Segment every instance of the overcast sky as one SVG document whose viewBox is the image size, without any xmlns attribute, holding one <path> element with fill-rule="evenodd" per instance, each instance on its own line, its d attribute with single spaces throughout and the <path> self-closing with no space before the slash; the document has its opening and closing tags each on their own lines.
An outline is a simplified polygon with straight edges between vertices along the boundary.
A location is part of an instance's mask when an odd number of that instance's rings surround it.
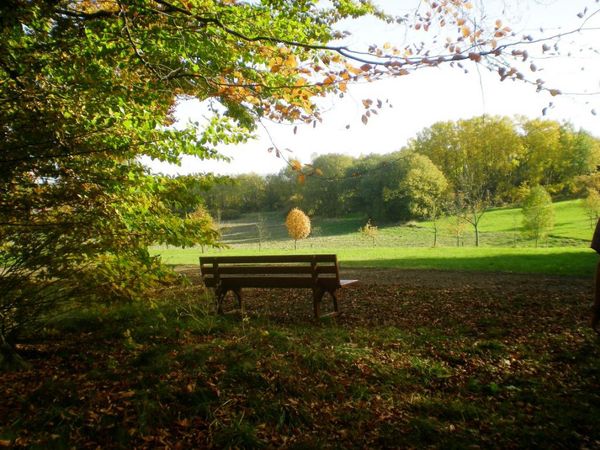
<svg viewBox="0 0 600 450">
<path fill-rule="evenodd" d="M 169 174 L 209 173 L 230 174 L 253 172 L 261 174 L 277 173 L 286 163 L 266 150 L 274 145 L 281 149 L 289 149 L 287 156 L 308 164 L 316 155 L 327 153 L 343 153 L 356 156 L 372 153 L 387 153 L 400 149 L 421 130 L 438 121 L 454 120 L 486 114 L 511 116 L 522 115 L 532 118 L 543 117 L 559 121 L 567 121 L 600 137 L 600 95 L 564 95 L 552 97 L 546 92 L 536 93 L 534 86 L 512 81 L 500 82 L 497 74 L 471 64 L 468 73 L 448 67 L 423 69 L 407 76 L 370 83 L 364 83 L 351 86 L 344 98 L 330 98 L 323 100 L 323 122 L 314 129 L 310 126 L 298 126 L 297 134 L 293 134 L 293 125 L 264 122 L 269 134 L 259 126 L 257 139 L 242 145 L 222 147 L 221 152 L 231 158 L 232 162 L 201 161 L 191 157 L 184 158 L 181 167 L 151 162 L 150 166 L 154 171 Z M 475 5 L 485 4 L 487 17 L 494 19 L 504 12 L 505 21 L 518 33 L 540 35 L 540 26 L 547 33 L 572 30 L 582 21 L 576 15 L 588 7 L 588 15 L 600 7 L 596 0 L 482 0 Z M 588 20 L 587 27 L 599 27 L 599 30 L 577 33 L 561 40 L 562 57 L 539 61 L 538 65 L 544 68 L 539 74 L 549 85 L 565 92 L 583 93 L 600 91 L 600 55 L 587 50 L 592 44 L 600 42 L 600 13 Z M 372 20 L 362 20 L 354 24 L 343 24 L 353 32 L 347 43 L 352 48 L 360 49 L 374 43 L 392 42 L 401 44 L 415 37 L 406 35 L 405 28 L 398 26 L 385 26 Z M 388 100 L 391 106 L 383 109 L 364 126 L 360 120 L 364 109 L 361 101 L 366 98 Z M 183 124 L 189 120 L 202 122 L 202 107 L 198 101 L 189 101 L 178 109 L 178 118 Z M 388 12 L 403 13 L 396 5 L 411 4 L 407 0 L 397 1 L 379 1 Z M 547 108 L 550 101 L 555 106 Z M 546 116 L 541 115 L 546 107 Z"/>
</svg>

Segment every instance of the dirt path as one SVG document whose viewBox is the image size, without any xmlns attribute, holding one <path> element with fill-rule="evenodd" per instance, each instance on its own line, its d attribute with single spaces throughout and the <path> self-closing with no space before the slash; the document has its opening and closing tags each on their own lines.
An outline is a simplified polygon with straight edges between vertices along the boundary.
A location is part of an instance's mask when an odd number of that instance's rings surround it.
<svg viewBox="0 0 600 450">
<path fill-rule="evenodd" d="M 341 270 L 341 279 L 358 279 L 362 284 L 373 285 L 394 285 L 413 288 L 421 286 L 431 289 L 478 288 L 486 290 L 514 292 L 520 290 L 536 290 L 549 292 L 556 291 L 564 292 L 569 291 L 592 294 L 593 290 L 593 280 L 588 278 L 542 275 L 536 274 L 522 274 L 431 270 L 409 269 L 350 268 Z M 184 273 L 194 281 L 199 281 L 199 275 L 198 266 L 177 266 L 177 272 Z"/>
</svg>

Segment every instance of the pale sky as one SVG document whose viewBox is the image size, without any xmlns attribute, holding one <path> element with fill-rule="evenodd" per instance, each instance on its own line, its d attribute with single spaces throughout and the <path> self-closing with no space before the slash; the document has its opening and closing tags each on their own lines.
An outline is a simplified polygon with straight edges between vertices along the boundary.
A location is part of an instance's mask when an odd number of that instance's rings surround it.
<svg viewBox="0 0 600 450">
<path fill-rule="evenodd" d="M 534 86 L 512 81 L 500 82 L 498 75 L 472 63 L 467 65 L 469 73 L 447 67 L 422 69 L 407 76 L 350 86 L 344 98 L 328 98 L 321 102 L 324 110 L 323 121 L 315 127 L 299 124 L 297 134 L 293 133 L 294 125 L 264 122 L 272 141 L 261 126 L 257 131 L 258 138 L 242 145 L 221 147 L 221 153 L 232 158 L 230 163 L 215 161 L 201 161 L 192 157 L 184 158 L 180 167 L 154 162 L 147 163 L 154 171 L 169 174 L 183 174 L 212 172 L 220 174 L 254 173 L 263 174 L 276 173 L 285 166 L 285 162 L 266 150 L 274 144 L 281 149 L 289 149 L 287 156 L 308 164 L 314 156 L 327 153 L 341 153 L 357 156 L 372 153 L 387 153 L 398 150 L 420 131 L 436 122 L 469 118 L 483 114 L 512 116 L 523 115 L 530 118 L 543 117 L 559 121 L 567 121 L 600 137 L 600 95 L 562 95 L 553 97 L 547 92 L 536 93 Z M 600 92 L 600 55 L 587 50 L 592 43 L 600 43 L 600 12 L 587 22 L 586 26 L 599 29 L 564 37 L 560 43 L 563 56 L 557 59 L 541 60 L 535 64 L 544 68 L 533 75 L 544 79 L 548 87 L 555 87 L 564 92 Z M 531 33 L 538 37 L 540 27 L 551 34 L 576 28 L 581 21 L 576 15 L 588 7 L 588 14 L 600 8 L 596 0 L 480 0 L 473 3 L 480 9 L 483 2 L 490 18 L 497 19 L 501 8 L 505 8 L 504 22 L 520 35 Z M 363 20 L 346 27 L 354 34 L 344 43 L 354 49 L 387 42 L 401 44 L 414 38 L 406 35 L 404 27 L 383 25 L 372 20 Z M 361 101 L 366 98 L 388 100 L 392 107 L 380 110 L 378 115 L 373 115 L 366 126 L 360 122 L 364 109 Z M 177 115 L 182 124 L 189 120 L 202 122 L 202 106 L 195 100 L 180 106 Z M 386 11 L 401 13 L 397 5 L 419 4 L 417 0 L 379 1 Z M 550 102 L 555 104 L 542 116 L 542 111 Z M 428 38 L 419 34 L 418 39 Z"/>
</svg>

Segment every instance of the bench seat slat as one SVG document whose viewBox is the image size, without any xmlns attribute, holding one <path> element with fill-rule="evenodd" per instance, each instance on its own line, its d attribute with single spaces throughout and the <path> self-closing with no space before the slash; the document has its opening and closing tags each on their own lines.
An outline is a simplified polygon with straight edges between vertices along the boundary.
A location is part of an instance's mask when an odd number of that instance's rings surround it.
<svg viewBox="0 0 600 450">
<path fill-rule="evenodd" d="M 222 286 L 229 288 L 242 288 L 246 287 L 251 288 L 313 288 L 313 279 L 306 277 L 223 277 L 219 280 Z M 322 288 L 331 289 L 340 288 L 337 278 L 321 278 L 317 281 L 317 285 Z M 207 287 L 215 287 L 217 283 L 215 278 L 205 278 L 204 282 Z"/>
<path fill-rule="evenodd" d="M 311 278 L 295 277 L 272 277 L 268 278 L 256 277 L 229 277 L 220 279 L 222 285 L 230 288 L 237 287 L 241 288 L 245 287 L 252 288 L 313 288 L 313 282 Z M 323 288 L 329 289 L 333 289 L 341 287 L 336 278 L 322 278 L 318 280 L 317 285 Z M 205 283 L 208 287 L 214 287 L 216 284 L 214 280 L 206 278 Z"/>
</svg>

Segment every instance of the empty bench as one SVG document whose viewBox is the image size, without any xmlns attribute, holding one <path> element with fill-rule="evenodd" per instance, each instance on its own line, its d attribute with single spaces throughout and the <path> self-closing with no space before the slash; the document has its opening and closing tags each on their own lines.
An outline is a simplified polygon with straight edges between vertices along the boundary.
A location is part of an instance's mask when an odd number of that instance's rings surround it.
<svg viewBox="0 0 600 450">
<path fill-rule="evenodd" d="M 218 313 L 223 314 L 223 301 L 228 292 L 233 292 L 237 299 L 240 309 L 242 309 L 242 288 L 304 288 L 311 289 L 313 294 L 313 305 L 315 318 L 321 318 L 320 305 L 325 293 L 329 293 L 333 301 L 333 314 L 338 314 L 338 305 L 336 293 L 339 289 L 357 282 L 359 280 L 341 280 L 339 274 L 339 266 L 335 253 L 326 255 L 241 256 L 200 257 L 200 268 L 205 287 L 214 288 Z"/>
</svg>

